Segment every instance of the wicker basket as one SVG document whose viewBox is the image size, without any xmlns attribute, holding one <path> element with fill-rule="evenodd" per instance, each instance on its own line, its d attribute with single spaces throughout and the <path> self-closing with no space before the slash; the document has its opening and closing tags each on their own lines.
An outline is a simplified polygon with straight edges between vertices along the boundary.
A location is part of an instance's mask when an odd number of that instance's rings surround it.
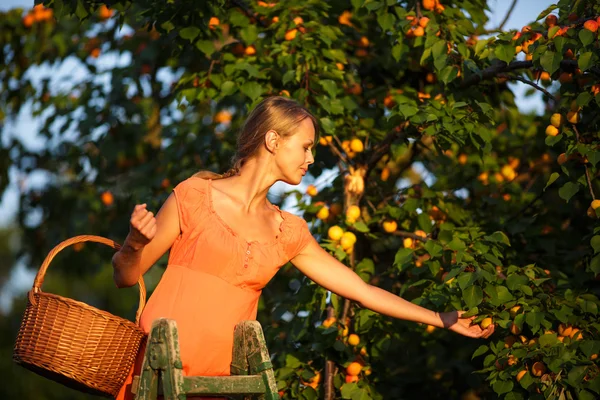
<svg viewBox="0 0 600 400">
<path fill-rule="evenodd" d="M 14 348 L 13 360 L 24 367 L 67 386 L 88 393 L 109 397 L 117 395 L 131 369 L 145 334 L 138 325 L 139 319 L 145 304 L 146 292 L 142 277 L 139 281 L 140 297 L 135 323 L 90 306 L 84 303 L 56 295 L 42 292 L 41 288 L 47 268 L 57 253 L 70 245 L 88 241 L 101 243 L 119 249 L 120 245 L 113 241 L 99 236 L 84 235 L 74 237 L 59 244 L 48 254 L 37 274 L 32 289 L 28 294 L 28 302 Z"/>
</svg>

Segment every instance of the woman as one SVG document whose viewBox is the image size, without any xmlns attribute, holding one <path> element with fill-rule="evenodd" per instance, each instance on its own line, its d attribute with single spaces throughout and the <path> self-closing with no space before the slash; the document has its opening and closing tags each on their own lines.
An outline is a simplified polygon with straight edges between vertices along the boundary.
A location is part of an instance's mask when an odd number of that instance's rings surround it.
<svg viewBox="0 0 600 400">
<path fill-rule="evenodd" d="M 469 337 L 489 337 L 494 331 L 493 325 L 484 330 L 477 325 L 471 326 L 471 319 L 460 319 L 461 312 L 437 313 L 423 308 L 377 287 L 367 284 L 356 274 L 320 247 L 302 218 L 278 209 L 267 200 L 267 192 L 276 181 L 283 181 L 292 185 L 298 185 L 314 160 L 311 150 L 315 144 L 318 127 L 316 119 L 305 109 L 292 100 L 281 97 L 269 97 L 262 101 L 249 115 L 240 133 L 233 168 L 223 175 L 201 172 L 177 185 L 155 218 L 144 204 L 136 206 L 130 219 L 130 231 L 121 250 L 113 256 L 114 279 L 118 287 L 132 286 L 166 251 L 171 250 L 167 269 L 143 312 L 140 325 L 148 333 L 154 318 L 165 317 L 177 320 L 184 375 L 190 376 L 211 376 L 228 375 L 232 352 L 234 326 L 242 320 L 255 319 L 261 290 L 281 267 L 289 261 L 309 278 L 325 288 L 374 311 L 393 317 L 446 328 Z M 130 396 L 130 388 L 126 384 L 118 399 Z M 136 362 L 138 370 L 144 355 L 142 350 Z"/>
</svg>

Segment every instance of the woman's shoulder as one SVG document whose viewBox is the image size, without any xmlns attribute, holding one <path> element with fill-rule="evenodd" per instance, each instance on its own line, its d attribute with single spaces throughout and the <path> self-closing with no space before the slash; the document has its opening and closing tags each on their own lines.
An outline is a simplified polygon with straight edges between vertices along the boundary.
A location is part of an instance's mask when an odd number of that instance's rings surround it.
<svg viewBox="0 0 600 400">
<path fill-rule="evenodd" d="M 194 190 L 205 191 L 208 184 L 208 179 L 200 177 L 194 175 L 185 179 L 175 186 L 174 190 L 177 192 L 187 191 L 192 189 Z"/>
</svg>

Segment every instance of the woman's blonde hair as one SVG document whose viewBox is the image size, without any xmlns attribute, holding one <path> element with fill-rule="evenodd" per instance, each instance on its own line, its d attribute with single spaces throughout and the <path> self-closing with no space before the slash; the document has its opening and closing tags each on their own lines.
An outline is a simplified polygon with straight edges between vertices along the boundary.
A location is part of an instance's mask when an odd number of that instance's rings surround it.
<svg viewBox="0 0 600 400">
<path fill-rule="evenodd" d="M 293 135 L 295 126 L 308 117 L 313 124 L 315 131 L 315 141 L 318 141 L 319 130 L 317 120 L 309 111 L 294 100 L 279 96 L 272 96 L 264 99 L 250 112 L 238 136 L 236 153 L 232 158 L 232 167 L 222 175 L 209 171 L 200 171 L 193 176 L 208 179 L 220 179 L 239 174 L 240 169 L 246 161 L 256 155 L 263 144 L 265 134 L 270 130 L 276 131 L 281 137 L 285 138 Z"/>
</svg>

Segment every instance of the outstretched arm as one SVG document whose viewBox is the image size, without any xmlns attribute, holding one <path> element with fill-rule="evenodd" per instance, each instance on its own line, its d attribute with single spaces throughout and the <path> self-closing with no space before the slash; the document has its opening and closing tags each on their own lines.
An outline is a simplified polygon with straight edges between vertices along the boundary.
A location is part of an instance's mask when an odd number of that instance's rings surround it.
<svg viewBox="0 0 600 400">
<path fill-rule="evenodd" d="M 445 313 L 437 313 L 407 301 L 387 291 L 366 283 L 353 271 L 325 251 L 315 240 L 311 240 L 307 246 L 291 261 L 299 270 L 316 283 L 328 290 L 358 303 L 363 307 L 367 308 L 379 313 L 400 319 L 423 323 L 439 327 L 444 327 L 466 336 L 475 337 L 489 337 L 494 331 L 493 324 L 484 330 L 477 325 L 471 325 L 472 318 L 460 318 L 462 312 L 458 311 Z"/>
</svg>

